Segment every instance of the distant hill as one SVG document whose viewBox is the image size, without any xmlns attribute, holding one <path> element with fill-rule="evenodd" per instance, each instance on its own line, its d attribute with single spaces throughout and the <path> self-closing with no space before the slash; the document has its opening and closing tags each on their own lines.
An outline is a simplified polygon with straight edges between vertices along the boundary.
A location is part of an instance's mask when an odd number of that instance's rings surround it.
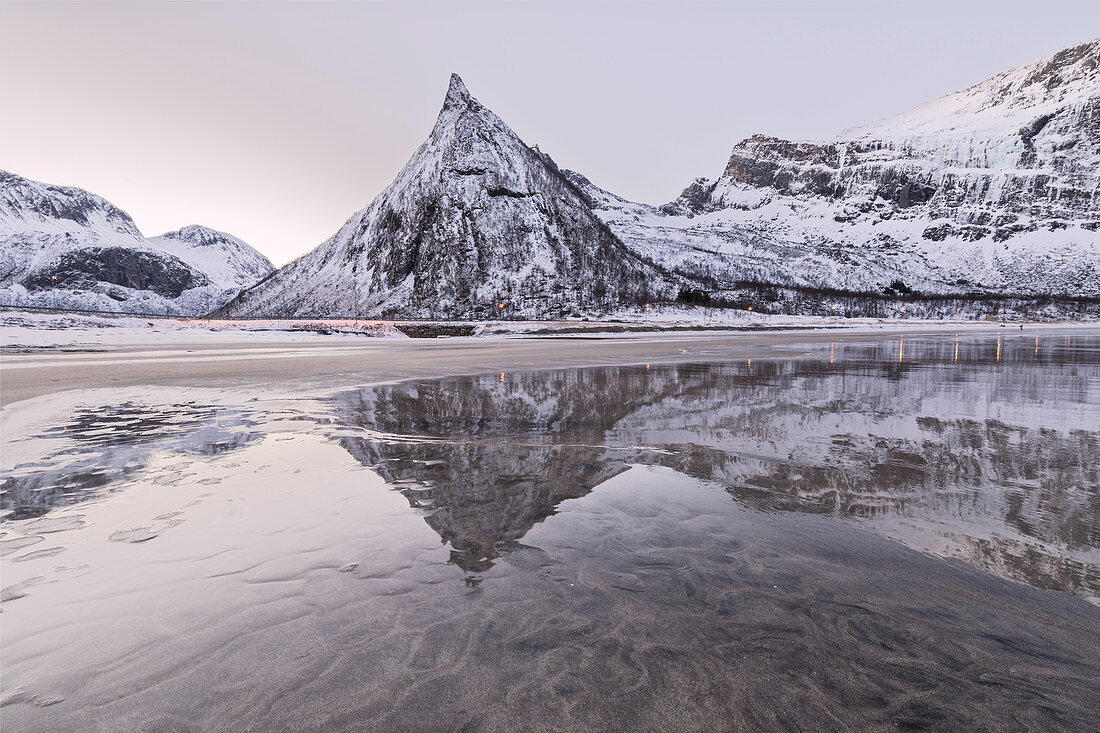
<svg viewBox="0 0 1100 733">
<path fill-rule="evenodd" d="M 0 302 L 8 304 L 147 313 L 197 314 L 220 306 L 246 287 L 275 270 L 264 256 L 239 239 L 206 227 L 191 226 L 153 238 L 145 238 L 125 212 L 102 198 L 81 189 L 40 183 L 0 170 Z"/>
</svg>

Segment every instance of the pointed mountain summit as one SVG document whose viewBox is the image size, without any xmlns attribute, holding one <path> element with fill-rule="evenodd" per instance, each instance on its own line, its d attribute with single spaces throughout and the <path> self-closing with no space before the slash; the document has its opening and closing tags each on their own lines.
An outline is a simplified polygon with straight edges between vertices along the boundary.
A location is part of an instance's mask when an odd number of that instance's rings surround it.
<svg viewBox="0 0 1100 733">
<path fill-rule="evenodd" d="M 350 315 L 426 318 L 556 317 L 603 311 L 674 294 L 673 286 L 663 274 L 625 247 L 589 207 L 587 200 L 546 155 L 524 143 L 500 118 L 473 98 L 458 75 L 452 75 L 442 108 L 431 133 L 394 180 L 369 206 L 352 217 L 334 237 L 233 300 L 223 311 L 228 314 L 274 317 L 316 317 Z"/>
<path fill-rule="evenodd" d="M 444 100 L 443 110 L 445 110 L 459 106 L 466 107 L 470 102 L 474 101 L 467 88 L 461 78 L 457 73 L 452 73 L 449 82 L 447 94 Z"/>
</svg>

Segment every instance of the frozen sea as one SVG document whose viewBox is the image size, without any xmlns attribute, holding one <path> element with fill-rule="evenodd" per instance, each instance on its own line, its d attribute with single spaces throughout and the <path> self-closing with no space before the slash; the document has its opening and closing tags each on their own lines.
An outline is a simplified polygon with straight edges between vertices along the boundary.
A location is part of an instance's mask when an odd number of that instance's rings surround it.
<svg viewBox="0 0 1100 733">
<path fill-rule="evenodd" d="M 0 648 L 3 726 L 20 731 L 357 730 L 1089 730 L 1100 714 L 1100 337 L 1096 332 L 923 335 L 811 344 L 768 359 L 503 372 L 322 390 L 316 380 L 275 390 L 132 387 L 60 393 L 15 403 L 4 410 L 0 544 L 3 593 Z"/>
</svg>

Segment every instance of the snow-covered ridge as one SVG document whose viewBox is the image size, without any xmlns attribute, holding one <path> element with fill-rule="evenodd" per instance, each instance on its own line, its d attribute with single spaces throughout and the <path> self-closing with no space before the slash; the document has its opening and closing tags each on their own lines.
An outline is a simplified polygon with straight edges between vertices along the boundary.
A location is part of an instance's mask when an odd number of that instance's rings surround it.
<svg viewBox="0 0 1100 733">
<path fill-rule="evenodd" d="M 1100 41 L 1092 41 L 1027 63 L 974 86 L 879 123 L 845 133 L 841 140 L 822 143 L 795 142 L 758 134 L 737 144 L 719 180 L 695 179 L 675 201 L 658 208 L 625 201 L 577 178 L 602 218 L 631 248 L 686 276 L 702 278 L 718 289 L 735 287 L 740 280 L 806 287 L 880 291 L 898 279 L 910 287 L 929 293 L 1002 293 L 1100 296 Z"/>
<path fill-rule="evenodd" d="M 94 235 L 101 238 L 119 238 L 123 240 L 142 240 L 142 235 L 128 214 L 102 198 L 79 188 L 53 185 L 30 180 L 0 169 L 0 237 L 28 233 L 53 234 L 76 233 Z"/>
<path fill-rule="evenodd" d="M 254 283 L 275 269 L 265 257 L 238 238 L 204 227 L 192 226 L 154 238 L 146 239 L 126 213 L 101 197 L 78 188 L 57 186 L 33 181 L 0 170 L 0 300 L 8 304 L 121 311 L 194 314 L 207 311 L 228 301 L 242 288 Z"/>
<path fill-rule="evenodd" d="M 1033 60 L 966 89 L 923 104 L 909 111 L 873 124 L 844 131 L 839 139 L 867 143 L 878 140 L 904 140 L 923 143 L 923 151 L 940 150 L 943 139 L 1009 137 L 1046 115 L 1058 115 L 1061 111 L 1080 112 L 1094 103 L 1100 92 L 1100 40 L 1095 40 Z"/>
</svg>

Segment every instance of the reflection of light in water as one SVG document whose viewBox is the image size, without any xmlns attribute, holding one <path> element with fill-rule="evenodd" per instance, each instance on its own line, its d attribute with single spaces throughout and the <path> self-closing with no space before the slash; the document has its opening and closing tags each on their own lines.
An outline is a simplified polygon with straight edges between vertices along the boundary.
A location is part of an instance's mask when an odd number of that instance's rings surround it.
<svg viewBox="0 0 1100 733">
<path fill-rule="evenodd" d="M 899 353 L 898 360 L 900 364 L 903 361 L 904 345 L 904 338 L 902 337 L 899 341 Z"/>
<path fill-rule="evenodd" d="M 830 352 L 829 363 L 832 364 L 834 363 L 834 344 L 830 342 Z"/>
<path fill-rule="evenodd" d="M 506 373 L 502 372 L 500 374 L 500 381 L 503 382 L 505 381 L 505 374 Z"/>
<path fill-rule="evenodd" d="M 747 363 L 747 367 L 751 369 L 752 360 L 748 358 Z"/>
<path fill-rule="evenodd" d="M 1039 339 L 1038 334 L 1036 334 L 1035 343 L 1035 348 L 1033 356 L 1033 362 L 1037 359 L 1039 348 Z"/>
<path fill-rule="evenodd" d="M 650 364 L 646 364 L 646 370 L 649 371 L 650 369 Z"/>
<path fill-rule="evenodd" d="M 954 357 L 953 361 L 956 362 L 958 361 L 959 343 L 959 342 L 956 338 L 954 352 Z"/>
<path fill-rule="evenodd" d="M 996 360 L 998 363 L 1000 359 L 1001 345 L 1001 338 L 998 336 L 996 344 Z"/>
</svg>

